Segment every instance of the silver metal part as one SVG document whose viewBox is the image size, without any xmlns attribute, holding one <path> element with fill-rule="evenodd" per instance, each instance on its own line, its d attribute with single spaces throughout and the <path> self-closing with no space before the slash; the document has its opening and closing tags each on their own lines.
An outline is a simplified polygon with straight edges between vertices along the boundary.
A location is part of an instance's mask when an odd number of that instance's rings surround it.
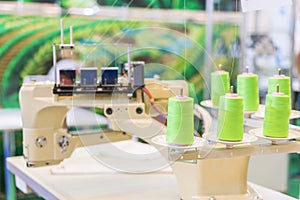
<svg viewBox="0 0 300 200">
<path fill-rule="evenodd" d="M 60 22 L 61 36 L 61 44 L 64 44 L 64 30 L 63 23 L 63 19 L 61 19 Z"/>
<path fill-rule="evenodd" d="M 65 152 L 68 147 L 70 143 L 69 139 L 65 136 L 61 136 L 58 141 L 58 144 L 61 148 L 63 153 L 64 152 Z"/>
<path fill-rule="evenodd" d="M 35 143 L 37 147 L 42 148 L 47 145 L 47 141 L 46 137 L 42 136 L 37 138 Z"/>
<path fill-rule="evenodd" d="M 144 67 L 145 63 L 140 61 L 141 62 L 132 62 L 133 72 L 133 86 L 135 87 L 139 87 L 144 85 Z"/>
<path fill-rule="evenodd" d="M 73 44 L 73 30 L 71 25 L 70 28 L 70 44 Z"/>
</svg>

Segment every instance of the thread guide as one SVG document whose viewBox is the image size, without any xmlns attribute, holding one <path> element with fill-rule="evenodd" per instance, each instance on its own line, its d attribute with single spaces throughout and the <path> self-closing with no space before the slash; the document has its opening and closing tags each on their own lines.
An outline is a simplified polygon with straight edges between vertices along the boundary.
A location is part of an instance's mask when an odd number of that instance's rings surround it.
<svg viewBox="0 0 300 200">
<path fill-rule="evenodd" d="M 276 92 L 279 93 L 279 91 L 280 87 L 278 83 L 276 86 Z"/>
<path fill-rule="evenodd" d="M 246 71 L 247 75 L 249 72 L 249 68 L 250 67 L 246 66 Z"/>
<path fill-rule="evenodd" d="M 279 68 L 278 71 L 278 75 L 281 76 L 282 74 L 281 68 Z"/>
<path fill-rule="evenodd" d="M 219 64 L 218 67 L 219 70 L 222 70 L 222 64 Z"/>
</svg>

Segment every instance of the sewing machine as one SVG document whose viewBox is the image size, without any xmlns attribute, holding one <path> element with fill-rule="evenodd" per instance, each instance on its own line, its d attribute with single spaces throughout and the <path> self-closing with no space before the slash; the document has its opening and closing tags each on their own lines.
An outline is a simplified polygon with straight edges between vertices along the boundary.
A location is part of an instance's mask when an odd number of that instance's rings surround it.
<svg viewBox="0 0 300 200">
<path fill-rule="evenodd" d="M 40 82 L 32 82 L 30 83 L 24 83 L 20 91 L 20 102 L 23 124 L 23 131 L 24 157 L 26 158 L 28 166 L 35 166 L 55 164 L 70 156 L 72 152 L 77 146 L 86 145 L 90 145 L 128 139 L 133 135 L 150 142 L 149 139 L 158 134 L 164 133 L 165 128 L 163 124 L 149 116 L 149 105 L 144 103 L 141 95 L 131 96 L 131 93 L 125 92 L 90 94 L 82 93 L 64 96 L 53 94 L 53 84 Z M 69 110 L 75 107 L 94 107 L 104 109 L 104 114 L 110 121 L 112 125 L 112 130 L 99 130 L 89 134 L 79 134 L 75 130 L 73 134 L 68 133 L 66 123 L 66 115 Z M 166 106 L 168 98 L 176 94 L 180 94 L 180 84 L 184 91 L 185 95 L 187 90 L 187 83 L 184 81 L 162 81 L 148 80 L 145 85 L 157 96 L 157 105 Z M 139 89 L 134 93 L 140 93 Z"/>
<path fill-rule="evenodd" d="M 81 84 L 77 84 L 75 80 L 67 81 L 60 79 L 60 83 L 39 82 L 33 81 L 22 85 L 20 92 L 20 102 L 23 124 L 23 146 L 24 157 L 29 167 L 56 164 L 69 157 L 77 146 L 90 145 L 129 139 L 132 136 L 136 136 L 155 146 L 166 160 L 169 161 L 178 182 L 182 199 L 231 199 L 245 200 L 256 199 L 264 199 L 247 185 L 247 170 L 250 156 L 280 153 L 300 152 L 300 142 L 295 139 L 299 137 L 277 143 L 267 142 L 253 144 L 249 143 L 225 145 L 215 141 L 203 139 L 202 145 L 188 147 L 164 146 L 153 142 L 153 138 L 158 137 L 165 134 L 166 130 L 164 123 L 155 119 L 151 110 L 151 103 L 144 95 L 143 88 L 147 88 L 152 93 L 155 103 L 166 110 L 168 98 L 177 95 L 188 95 L 188 86 L 186 82 L 178 80 L 174 81 L 146 80 L 143 75 L 143 66 L 139 63 L 137 70 L 128 68 L 128 82 L 122 84 L 117 81 L 108 83 L 108 79 L 100 84 L 96 81 L 88 84 L 81 80 Z M 111 130 L 100 130 L 87 134 L 69 133 L 66 124 L 66 114 L 72 107 L 96 107 L 104 110 L 104 114 L 111 123 Z M 206 128 L 206 135 L 210 135 L 208 131 L 210 124 L 210 116 L 205 109 L 195 104 L 195 115 L 204 120 Z M 62 49 L 74 48 L 71 41 L 69 45 L 54 45 L 54 49 L 58 46 Z M 128 66 L 132 65 L 129 58 Z"/>
</svg>

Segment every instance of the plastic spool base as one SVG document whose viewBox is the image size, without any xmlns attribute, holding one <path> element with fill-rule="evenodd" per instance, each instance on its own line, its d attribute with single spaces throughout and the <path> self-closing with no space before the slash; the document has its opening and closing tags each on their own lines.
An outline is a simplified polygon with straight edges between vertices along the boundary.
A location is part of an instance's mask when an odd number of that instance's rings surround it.
<svg viewBox="0 0 300 200">
<path fill-rule="evenodd" d="M 272 137 L 264 136 L 263 133 L 263 128 L 259 128 L 257 129 L 253 129 L 249 131 L 249 134 L 255 135 L 256 137 L 268 140 L 274 145 L 276 145 L 283 142 L 288 142 L 290 140 L 300 140 L 300 132 L 290 129 L 289 128 L 289 133 L 288 137 L 280 138 L 276 137 Z"/>
<path fill-rule="evenodd" d="M 203 100 L 205 101 L 201 101 L 200 104 L 201 105 L 204 107 L 208 108 L 217 109 L 218 109 L 218 106 L 213 106 L 212 101 L 213 100 Z"/>
<path fill-rule="evenodd" d="M 193 144 L 189 145 L 180 145 L 170 144 L 166 142 L 166 135 L 160 135 L 153 138 L 152 137 L 152 142 L 157 145 L 161 146 L 170 147 L 168 148 L 183 149 L 193 149 L 205 146 L 206 144 L 207 146 L 206 140 L 202 138 L 196 137 L 194 137 L 194 141 Z"/>
<path fill-rule="evenodd" d="M 227 141 L 218 139 L 216 133 L 211 133 L 213 132 L 206 134 L 205 137 L 208 141 L 216 142 L 217 143 L 224 144 L 228 150 L 229 149 L 232 148 L 236 145 L 243 145 L 255 142 L 258 138 L 254 135 L 249 134 L 245 133 L 244 132 L 243 139 L 244 140 L 238 141 Z"/>
</svg>

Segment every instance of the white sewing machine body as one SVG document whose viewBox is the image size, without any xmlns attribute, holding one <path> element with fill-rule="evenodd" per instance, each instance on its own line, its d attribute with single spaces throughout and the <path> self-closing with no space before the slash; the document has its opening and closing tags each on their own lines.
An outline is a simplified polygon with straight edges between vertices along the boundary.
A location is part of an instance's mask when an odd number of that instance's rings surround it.
<svg viewBox="0 0 300 200">
<path fill-rule="evenodd" d="M 33 82 L 31 83 L 24 83 L 20 91 L 20 104 L 22 113 L 23 127 L 23 139 L 24 155 L 29 166 L 37 166 L 42 165 L 55 164 L 70 156 L 76 146 L 89 145 L 128 139 L 133 135 L 148 140 L 155 136 L 164 132 L 164 125 L 153 119 L 149 114 L 149 105 L 143 102 L 140 94 L 133 98 L 130 93 L 102 93 L 98 94 L 94 93 L 87 94 L 87 93 L 62 96 L 53 93 L 54 83 Z M 76 135 L 68 133 L 66 123 L 66 115 L 68 111 L 75 107 L 84 107 L 89 108 L 91 107 L 104 109 L 104 115 L 108 118 L 112 125 L 112 130 L 99 130 L 98 133 Z M 155 93 L 159 96 L 158 101 L 160 105 L 166 106 L 168 98 L 180 93 L 180 88 L 184 88 L 185 94 L 187 90 L 187 83 L 184 81 L 157 81 L 153 80 L 148 82 L 149 86 L 149 90 L 155 90 Z M 137 94 L 142 91 L 136 91 Z M 173 85 L 173 89 L 169 88 Z"/>
</svg>

